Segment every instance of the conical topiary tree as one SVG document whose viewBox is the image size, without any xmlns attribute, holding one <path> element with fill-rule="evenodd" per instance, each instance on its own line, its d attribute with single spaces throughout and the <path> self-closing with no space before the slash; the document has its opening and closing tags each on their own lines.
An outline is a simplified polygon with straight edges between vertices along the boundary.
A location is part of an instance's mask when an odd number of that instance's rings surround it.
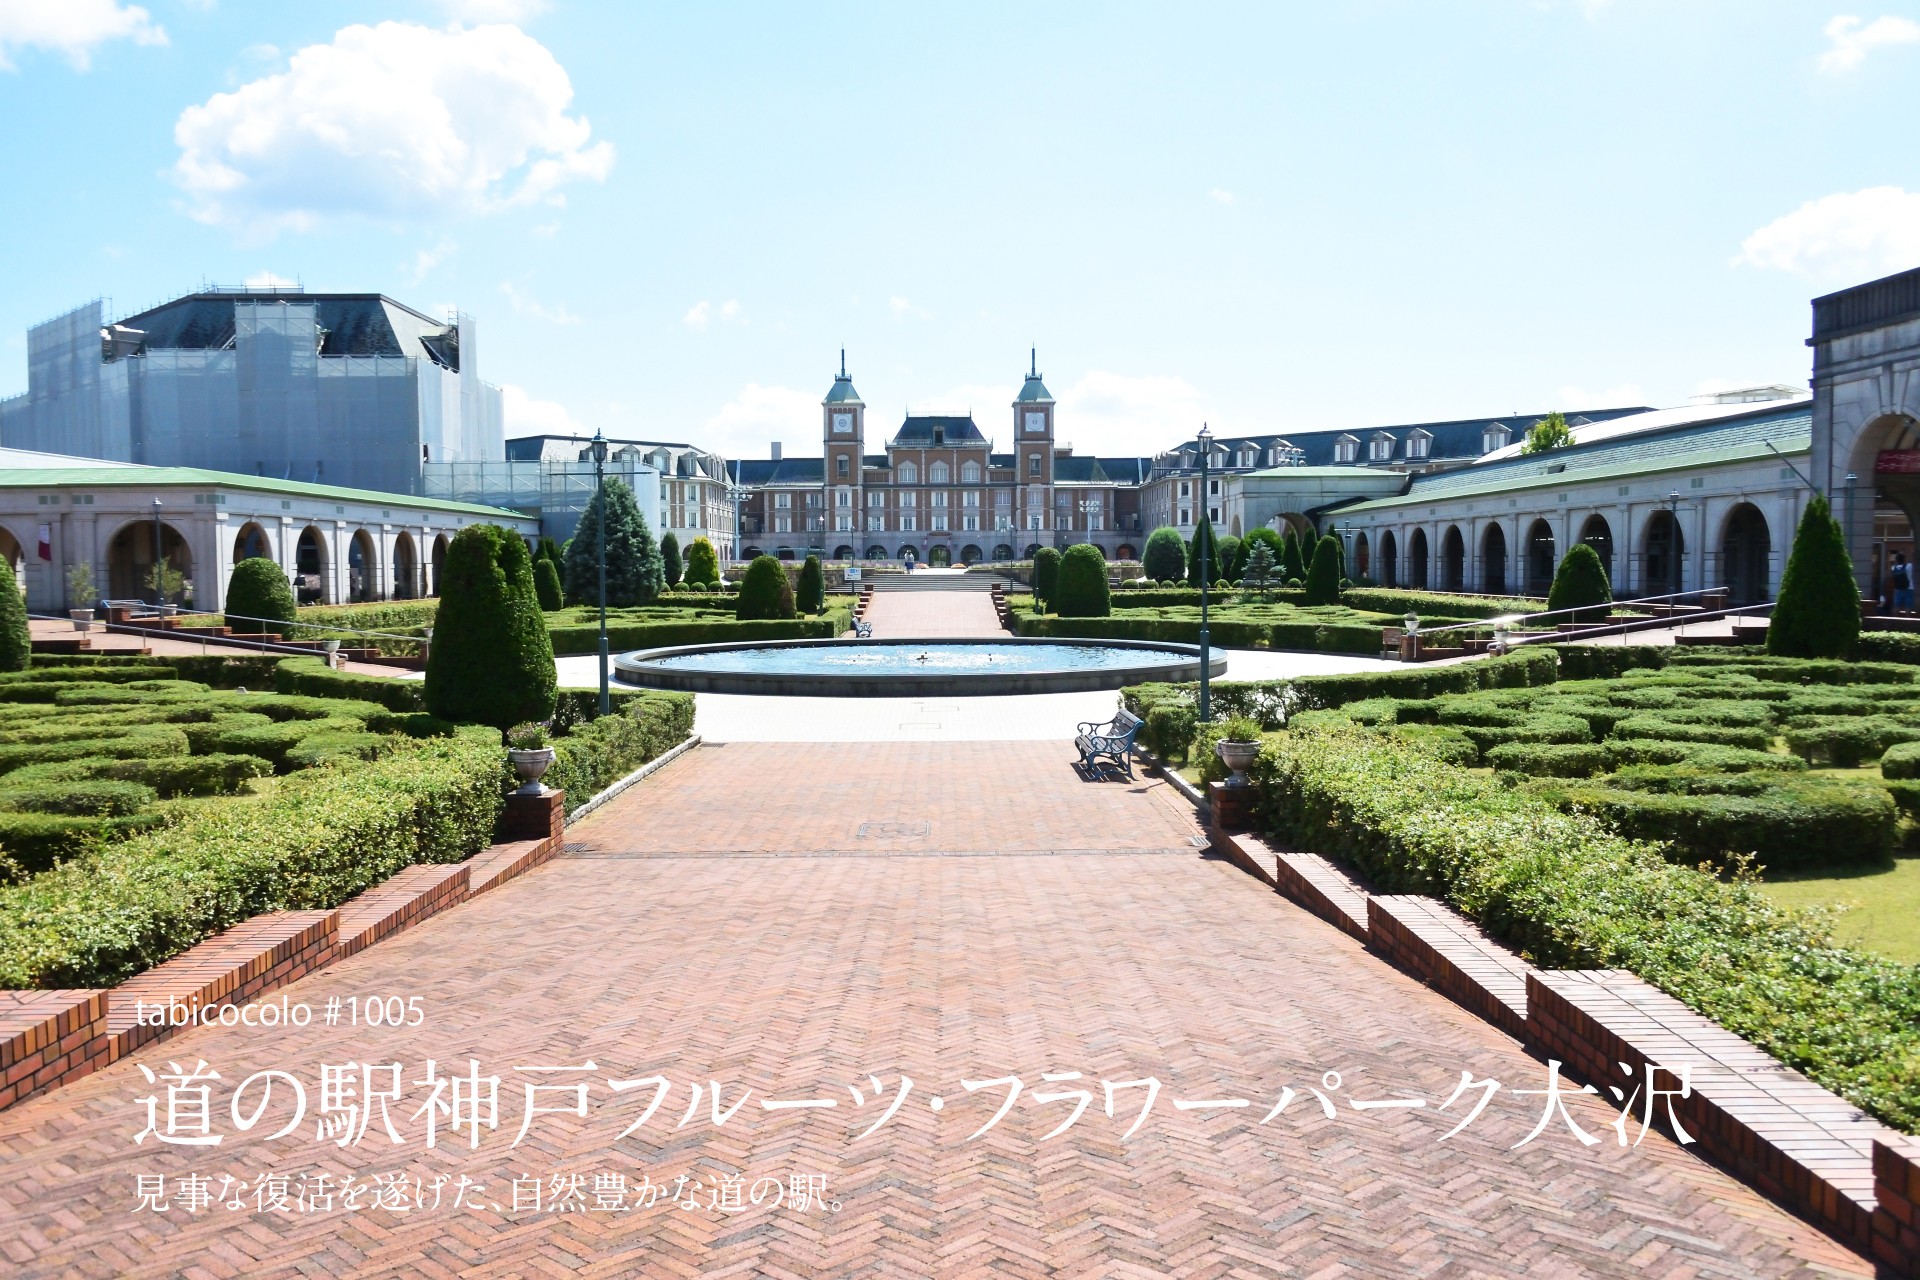
<svg viewBox="0 0 1920 1280">
<path fill-rule="evenodd" d="M 650 604 L 665 585 L 659 553 L 645 518 L 630 488 L 620 479 L 609 479 L 589 502 L 567 550 L 563 578 L 567 597 L 575 603 L 598 605 L 599 533 L 603 516 L 606 523 L 606 578 L 608 607 L 620 607 Z"/>
<path fill-rule="evenodd" d="M 465 527 L 449 543 L 441 582 L 442 590 L 425 675 L 425 709 L 448 721 L 488 724 L 503 730 L 518 723 L 549 720 L 555 705 L 556 672 L 550 638 L 536 598 L 529 552 L 517 533 L 491 524 Z"/>
<path fill-rule="evenodd" d="M 1188 552 L 1188 585 L 1198 588 L 1201 584 L 1203 576 L 1208 583 L 1221 577 L 1218 543 L 1214 536 L 1210 521 L 1202 513 Z"/>
<path fill-rule="evenodd" d="M 1304 580 L 1307 573 L 1300 542 L 1294 530 L 1290 527 L 1283 537 L 1280 560 L 1283 581 Z"/>
<path fill-rule="evenodd" d="M 1603 623 L 1608 618 L 1613 597 L 1604 566 L 1591 546 L 1581 543 L 1569 549 L 1559 564 L 1549 592 L 1547 608 L 1550 613 L 1570 609 L 1580 610 L 1564 620 L 1585 623 Z"/>
<path fill-rule="evenodd" d="M 1305 604 L 1311 606 L 1337 604 L 1340 596 L 1340 554 L 1337 539 L 1327 536 L 1320 538 L 1305 580 Z"/>
<path fill-rule="evenodd" d="M 10 562 L 4 557 L 0 557 L 0 671 L 17 671 L 26 669 L 31 663 L 31 642 L 24 598 Z"/>
<path fill-rule="evenodd" d="M 236 563 L 230 575 L 225 599 L 223 624 L 237 634 L 276 634 L 284 638 L 291 634 L 296 616 L 296 602 L 286 571 L 272 559 L 251 556 Z"/>
<path fill-rule="evenodd" d="M 1244 552 L 1242 539 L 1231 535 L 1221 537 L 1218 541 L 1220 563 L 1214 571 L 1215 579 L 1236 582 L 1241 575 L 1241 566 Z"/>
<path fill-rule="evenodd" d="M 1161 526 L 1148 537 L 1141 567 L 1146 578 L 1156 581 L 1178 581 L 1186 577 L 1186 557 L 1185 544 L 1177 529 L 1170 526 Z"/>
<path fill-rule="evenodd" d="M 562 548 L 551 536 L 542 535 L 533 556 L 535 561 L 547 560 L 553 563 L 558 571 L 563 571 L 564 563 Z"/>
<path fill-rule="evenodd" d="M 1050 610 L 1053 602 L 1061 560 L 1061 553 L 1054 547 L 1041 547 L 1035 552 L 1033 560 L 1033 586 L 1036 602 Z"/>
<path fill-rule="evenodd" d="M 785 569 L 778 559 L 770 555 L 761 555 L 751 562 L 741 582 L 736 607 L 736 620 L 792 620 L 796 615 L 794 594 Z"/>
<path fill-rule="evenodd" d="M 683 580 L 692 585 L 703 585 L 714 584 L 720 581 L 717 553 L 711 541 L 704 537 L 698 537 L 688 547 Z"/>
<path fill-rule="evenodd" d="M 1815 495 L 1804 512 L 1782 578 L 1779 594 L 1768 629 L 1767 648 L 1771 655 L 1831 659 L 1846 655 L 1857 641 L 1860 628 L 1860 597 L 1841 527 L 1832 517 L 1825 496 Z"/>
<path fill-rule="evenodd" d="M 1336 526 L 1330 523 L 1326 531 L 1326 536 L 1333 538 L 1337 559 L 1339 581 L 1346 582 L 1350 576 L 1347 569 L 1345 544 L 1344 540 L 1339 534 Z"/>
<path fill-rule="evenodd" d="M 1105 560 L 1100 550 L 1091 544 L 1082 543 L 1070 547 L 1061 560 L 1055 594 L 1057 598 L 1056 613 L 1063 617 L 1105 617 L 1111 614 L 1111 595 Z"/>
<path fill-rule="evenodd" d="M 800 614 L 818 615 L 824 609 L 825 581 L 821 561 L 817 555 L 809 553 L 804 562 L 799 575 L 795 605 Z"/>
<path fill-rule="evenodd" d="M 565 605 L 560 582 L 559 572 L 554 562 L 545 558 L 539 558 L 534 563 L 534 581 L 537 600 L 542 611 L 547 612 L 559 610 Z"/>
<path fill-rule="evenodd" d="M 677 536 L 670 530 L 662 534 L 659 544 L 663 575 L 663 584 L 668 587 L 680 585 L 683 579 L 684 566 Z"/>
</svg>

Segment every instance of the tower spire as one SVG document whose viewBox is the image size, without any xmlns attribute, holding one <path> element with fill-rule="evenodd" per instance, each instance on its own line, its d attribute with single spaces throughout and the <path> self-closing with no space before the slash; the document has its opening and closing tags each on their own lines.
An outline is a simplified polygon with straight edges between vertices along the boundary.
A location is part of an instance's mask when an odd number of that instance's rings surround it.
<svg viewBox="0 0 1920 1280">
<path fill-rule="evenodd" d="M 1037 377 L 1037 346 L 1030 348 L 1030 377 Z"/>
<path fill-rule="evenodd" d="M 845 349 L 843 345 L 840 352 L 840 376 L 843 380 L 847 377 L 845 359 Z"/>
</svg>

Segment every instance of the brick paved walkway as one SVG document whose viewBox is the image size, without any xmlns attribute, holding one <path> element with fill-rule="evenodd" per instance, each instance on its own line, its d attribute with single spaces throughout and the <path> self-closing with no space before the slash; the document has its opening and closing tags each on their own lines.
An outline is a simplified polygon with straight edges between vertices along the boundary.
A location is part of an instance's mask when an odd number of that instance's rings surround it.
<svg viewBox="0 0 1920 1280">
<path fill-rule="evenodd" d="M 1515 1151 L 1539 1104 L 1500 1093 L 1471 1127 L 1440 1143 L 1462 1111 L 1351 1110 L 1345 1099 L 1446 1098 L 1464 1071 L 1534 1090 L 1545 1072 L 1510 1041 L 1232 868 L 1184 847 L 1196 829 L 1159 786 L 1081 783 L 1057 744 L 775 746 L 736 744 L 693 752 L 573 829 L 577 853 L 296 984 L 288 995 L 317 1007 L 332 995 L 421 995 L 427 1022 L 417 1029 L 194 1030 L 0 1117 L 0 1272 L 21 1276 L 1327 1276 L 1772 1276 L 1870 1273 L 1858 1259 L 1657 1135 L 1621 1151 L 1597 1101 L 1575 1097 L 1571 1112 L 1606 1143 L 1588 1150 L 1557 1131 Z M 313 1078 L 320 1063 L 403 1061 L 412 1082 L 428 1057 L 502 1075 L 501 1128 L 479 1143 L 420 1150 L 417 1091 L 394 1119 L 407 1143 L 316 1144 L 312 1128 L 270 1144 L 242 1134 L 213 1149 L 134 1147 L 143 1065 L 204 1059 L 229 1083 L 269 1066 Z M 479 1180 L 480 1211 L 336 1211 L 303 1219 L 224 1210 L 133 1216 L 134 1175 L 319 1170 L 362 1177 L 392 1170 Z M 497 1212 L 515 1175 L 583 1174 L 615 1172 L 703 1183 L 822 1174 L 839 1212 L 759 1208 L 731 1217 L 662 1206 L 626 1214 Z M 589 1116 L 540 1115 L 516 1150 L 522 1085 L 595 1080 Z M 646 1127 L 621 1140 L 651 1088 L 613 1095 L 605 1081 L 660 1073 L 675 1085 Z M 1152 1076 L 1166 1085 L 1138 1133 L 1122 1139 L 1142 1094 L 1122 1089 L 1108 1118 L 1100 1083 Z M 742 1108 L 717 1129 L 706 1098 L 683 1129 L 688 1082 L 713 1080 Z M 861 1141 L 881 1109 L 867 1074 L 914 1084 L 898 1115 Z M 972 1142 L 1003 1094 L 960 1084 L 1011 1075 L 1026 1086 L 999 1126 Z M 1085 1087 L 1093 1101 L 1072 1129 L 1048 1138 L 1074 1103 L 1038 1095 Z M 1308 1089 L 1340 1071 L 1338 1119 L 1326 1119 Z M 1235 1096 L 1253 1108 L 1176 1110 L 1172 1101 Z M 837 1109 L 764 1110 L 765 1098 L 838 1100 Z M 1258 1123 L 1284 1086 L 1298 1094 L 1271 1124 Z M 515 1072 L 594 1062 L 583 1077 Z M 285 1122 L 278 1102 L 256 1132 Z"/>
<path fill-rule="evenodd" d="M 962 589 L 932 589 L 924 590 L 881 590 L 874 592 L 868 615 L 876 638 L 1004 636 L 989 591 Z"/>
</svg>

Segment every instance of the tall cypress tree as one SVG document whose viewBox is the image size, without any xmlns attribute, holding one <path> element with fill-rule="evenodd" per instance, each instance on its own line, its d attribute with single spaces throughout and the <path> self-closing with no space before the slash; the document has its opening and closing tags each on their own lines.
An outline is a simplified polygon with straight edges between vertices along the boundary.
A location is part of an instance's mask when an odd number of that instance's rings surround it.
<svg viewBox="0 0 1920 1280">
<path fill-rule="evenodd" d="M 1336 538 L 1327 536 L 1321 538 L 1316 548 L 1305 582 L 1305 603 L 1310 606 L 1337 604 L 1340 597 L 1340 553 Z"/>
<path fill-rule="evenodd" d="M 677 536 L 671 530 L 664 532 L 660 540 L 660 553 L 665 586 L 676 586 L 681 583 L 683 574 L 683 564 Z"/>
<path fill-rule="evenodd" d="M 1284 536 L 1281 547 L 1280 558 L 1283 579 L 1289 581 L 1304 580 L 1306 570 L 1303 559 L 1301 544 L 1294 531 L 1290 526 Z"/>
<path fill-rule="evenodd" d="M 0 556 L 0 670 L 15 671 L 27 669 L 31 661 L 31 644 L 27 612 L 23 595 L 10 563 Z"/>
<path fill-rule="evenodd" d="M 518 534 L 493 524 L 463 528 L 449 544 L 443 575 L 441 599 L 425 673 L 424 694 L 427 710 L 443 719 L 506 728 L 521 722 L 548 720 L 555 706 L 556 673 L 550 638 L 535 595 L 530 555 Z"/>
<path fill-rule="evenodd" d="M 1815 494 L 1803 514 L 1782 579 L 1779 595 L 1768 629 L 1767 648 L 1772 655 L 1829 659 L 1845 656 L 1857 640 L 1860 628 L 1860 598 L 1842 529 L 1831 515 L 1826 497 Z"/>
<path fill-rule="evenodd" d="M 599 533 L 602 519 L 606 525 L 607 606 L 624 607 L 651 603 L 665 586 L 661 557 L 645 518 L 630 488 L 622 480 L 608 479 L 603 490 L 591 499 L 566 552 L 565 583 L 568 599 L 578 604 L 595 605 L 599 604 L 598 577 Z"/>
<path fill-rule="evenodd" d="M 1210 582 L 1222 577 L 1218 547 L 1210 522 L 1203 512 L 1196 528 L 1189 553 L 1188 566 L 1188 584 L 1196 588 L 1201 585 L 1203 575 Z"/>
</svg>

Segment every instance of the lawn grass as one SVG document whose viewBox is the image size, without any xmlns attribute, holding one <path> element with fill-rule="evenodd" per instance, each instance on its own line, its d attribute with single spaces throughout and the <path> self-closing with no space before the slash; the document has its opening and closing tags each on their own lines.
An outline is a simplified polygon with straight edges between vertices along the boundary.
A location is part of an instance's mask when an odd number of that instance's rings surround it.
<svg viewBox="0 0 1920 1280">
<path fill-rule="evenodd" d="M 1920 856 L 1903 856 L 1886 863 L 1839 869 L 1819 876 L 1768 879 L 1760 886 L 1767 896 L 1784 906 L 1841 908 L 1834 930 L 1837 940 L 1903 963 L 1920 964 Z"/>
</svg>

